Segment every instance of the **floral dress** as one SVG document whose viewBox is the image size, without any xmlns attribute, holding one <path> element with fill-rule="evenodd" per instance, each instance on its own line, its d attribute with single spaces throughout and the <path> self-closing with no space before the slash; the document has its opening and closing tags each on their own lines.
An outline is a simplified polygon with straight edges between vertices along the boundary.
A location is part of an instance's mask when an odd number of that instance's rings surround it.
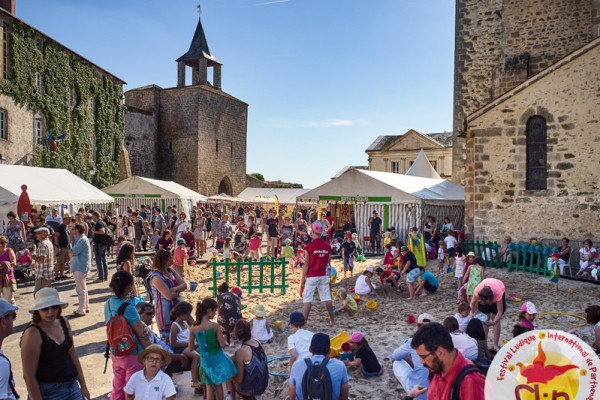
<svg viewBox="0 0 600 400">
<path fill-rule="evenodd" d="M 23 244 L 23 240 L 21 236 L 21 226 L 18 220 L 17 223 L 14 225 L 7 224 L 7 238 L 9 247 L 16 251 L 20 249 L 21 245 Z"/>
<path fill-rule="evenodd" d="M 219 305 L 219 309 L 217 321 L 225 330 L 227 340 L 229 340 L 229 336 L 232 331 L 235 324 L 238 320 L 242 318 L 242 313 L 240 299 L 233 293 L 226 292 L 218 295 L 217 297 L 217 301 Z"/>
<path fill-rule="evenodd" d="M 482 267 L 478 265 L 471 265 L 469 271 L 469 278 L 467 286 L 467 296 L 473 296 L 475 288 L 481 283 L 482 279 Z"/>
<path fill-rule="evenodd" d="M 195 330 L 194 332 L 198 346 L 200 355 L 200 372 L 202 382 L 208 385 L 216 385 L 221 384 L 237 374 L 237 370 L 231 359 L 226 355 L 220 346 L 216 334 L 214 324 L 212 329 L 204 330 Z"/>
</svg>

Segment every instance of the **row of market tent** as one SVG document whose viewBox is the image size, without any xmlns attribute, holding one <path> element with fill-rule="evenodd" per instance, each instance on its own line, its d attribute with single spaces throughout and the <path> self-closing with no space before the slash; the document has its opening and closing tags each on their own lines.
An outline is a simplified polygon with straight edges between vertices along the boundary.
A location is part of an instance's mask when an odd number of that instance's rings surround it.
<svg viewBox="0 0 600 400">
<path fill-rule="evenodd" d="M 21 186 L 26 185 L 31 204 L 61 207 L 62 212 L 74 213 L 79 207 L 86 205 L 95 209 L 108 208 L 116 202 L 121 209 L 128 207 L 135 209 L 142 205 L 157 206 L 164 210 L 168 204 L 188 213 L 198 203 L 214 202 L 226 204 L 256 204 L 284 206 L 289 214 L 297 206 L 314 206 L 331 212 L 338 228 L 353 219 L 353 225 L 361 236 L 369 236 L 368 220 L 373 211 L 377 211 L 385 229 L 394 225 L 400 237 L 404 237 L 412 226 L 421 227 L 426 215 L 433 215 L 439 223 L 446 217 L 450 218 L 456 228 L 462 229 L 464 214 L 464 189 L 461 185 L 442 179 L 431 166 L 425 155 L 421 152 L 407 174 L 400 174 L 357 169 L 349 169 L 339 176 L 314 189 L 284 188 L 247 188 L 236 197 L 221 194 L 208 197 L 173 182 L 134 176 L 100 190 L 66 170 L 9 165 L 0 165 L 0 220 L 5 220 L 7 211 L 16 211 L 16 205 L 22 192 Z"/>
</svg>

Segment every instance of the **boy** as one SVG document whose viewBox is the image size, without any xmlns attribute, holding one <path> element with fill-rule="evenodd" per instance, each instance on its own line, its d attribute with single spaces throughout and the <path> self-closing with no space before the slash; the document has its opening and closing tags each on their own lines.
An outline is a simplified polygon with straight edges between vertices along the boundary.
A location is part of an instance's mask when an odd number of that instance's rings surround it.
<svg viewBox="0 0 600 400">
<path fill-rule="evenodd" d="M 448 230 L 448 235 L 444 238 L 445 244 L 446 250 L 447 248 L 447 253 L 451 258 L 455 256 L 455 251 L 454 249 L 457 242 L 456 238 L 454 237 L 454 233 L 452 230 Z"/>
<path fill-rule="evenodd" d="M 458 321 L 459 325 L 459 331 L 466 332 L 467 326 L 471 319 L 470 313 L 471 309 L 470 305 L 467 303 L 461 303 L 458 307 L 458 312 L 453 317 Z"/>
<path fill-rule="evenodd" d="M 428 271 L 425 271 L 424 267 L 419 266 L 419 273 L 420 275 L 418 279 L 418 283 L 417 288 L 415 294 L 418 295 L 423 295 L 432 294 L 437 291 L 439 286 L 439 282 L 436 276 L 432 273 Z"/>
<path fill-rule="evenodd" d="M 344 279 L 348 270 L 353 278 L 354 258 L 356 251 L 356 246 L 354 242 L 350 236 L 346 235 L 344 242 L 342 245 L 342 252 L 344 275 Z"/>
<path fill-rule="evenodd" d="M 380 280 L 384 287 L 386 282 L 388 282 L 394 286 L 400 293 L 400 281 L 399 283 L 400 272 L 391 270 L 391 268 L 386 268 L 385 272 L 381 267 L 376 268 L 376 273 L 380 279 Z"/>
<path fill-rule="evenodd" d="M 167 352 L 158 344 L 152 344 L 138 354 L 137 360 L 144 365 L 144 369 L 133 374 L 125 386 L 124 390 L 127 395 L 127 400 L 155 400 L 172 400 L 175 398 L 176 390 L 171 378 L 160 369 L 171 362 L 171 355 Z"/>
</svg>

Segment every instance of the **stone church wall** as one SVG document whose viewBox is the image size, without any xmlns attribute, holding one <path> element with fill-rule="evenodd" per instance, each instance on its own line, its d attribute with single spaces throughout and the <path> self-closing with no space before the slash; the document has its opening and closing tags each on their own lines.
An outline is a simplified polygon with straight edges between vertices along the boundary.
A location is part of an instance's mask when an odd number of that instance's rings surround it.
<svg viewBox="0 0 600 400">
<path fill-rule="evenodd" d="M 472 117 L 467 143 L 467 162 L 465 194 L 467 231 L 478 240 L 501 240 L 504 235 L 509 235 L 516 239 L 569 237 L 573 239 L 600 239 L 600 159 L 597 152 L 600 147 L 600 78 L 600 42 L 594 42 L 588 51 L 579 51 L 581 55 L 528 85 L 490 109 Z M 535 115 L 541 115 L 547 120 L 547 190 L 539 191 L 526 190 L 526 126 L 528 119 Z"/>
<path fill-rule="evenodd" d="M 125 114 L 126 133 L 124 143 L 127 150 L 130 155 L 130 163 L 132 175 L 152 178 L 157 175 L 156 150 L 156 120 L 154 116 L 151 112 L 141 110 L 131 107 L 127 107 Z M 136 155 L 132 158 L 131 155 Z"/>
</svg>

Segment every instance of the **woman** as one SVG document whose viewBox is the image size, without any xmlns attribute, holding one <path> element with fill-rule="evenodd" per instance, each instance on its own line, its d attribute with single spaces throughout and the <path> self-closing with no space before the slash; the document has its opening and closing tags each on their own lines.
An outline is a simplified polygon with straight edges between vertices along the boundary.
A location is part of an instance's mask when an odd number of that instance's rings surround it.
<svg viewBox="0 0 600 400">
<path fill-rule="evenodd" d="M 113 349 L 110 349 L 113 372 L 113 389 L 110 396 L 110 400 L 125 400 L 125 394 L 123 390 L 132 375 L 144 367 L 137 360 L 137 356 L 142 350 L 150 345 L 150 342 L 147 335 L 144 331 L 144 326 L 134 306 L 128 304 L 125 309 L 123 315 L 132 329 L 136 339 L 137 347 L 133 353 L 122 356 L 115 356 Z M 127 300 L 134 284 L 133 277 L 129 272 L 120 270 L 113 275 L 109 286 L 113 291 L 114 295 L 107 300 L 104 306 L 104 313 L 105 323 L 108 323 L 111 318 L 118 314 L 119 309 Z"/>
<path fill-rule="evenodd" d="M 171 231 L 167 229 L 162 233 L 161 237 L 158 241 L 157 246 L 158 250 L 166 250 L 170 252 L 173 250 L 173 239 L 171 236 Z"/>
<path fill-rule="evenodd" d="M 166 342 L 168 342 L 170 333 L 171 325 L 170 314 L 171 310 L 181 299 L 180 294 L 187 289 L 187 285 L 178 273 L 169 267 L 172 265 L 172 257 L 171 252 L 165 249 L 161 249 L 156 252 L 153 262 L 153 271 L 150 278 L 152 294 L 155 305 L 156 319 L 160 334 Z"/>
<path fill-rule="evenodd" d="M 597 354 L 600 353 L 600 305 L 593 305 L 588 307 L 585 311 L 586 315 L 586 319 L 589 324 L 594 324 L 594 340 L 592 344 L 593 349 L 595 350 Z"/>
<path fill-rule="evenodd" d="M 490 325 L 494 327 L 494 336 L 493 343 L 495 352 L 499 349 L 499 342 L 501 327 L 501 320 L 506 309 L 505 290 L 505 286 L 502 281 L 492 278 L 486 278 L 475 288 L 471 302 L 471 317 L 474 318 L 476 307 L 482 313 L 487 315 L 488 319 L 484 326 L 487 339 Z"/>
<path fill-rule="evenodd" d="M 29 311 L 33 314 L 31 323 L 26 327 L 21 340 L 21 354 L 23 369 L 23 374 L 29 398 L 33 400 L 80 400 L 84 398 L 90 399 L 90 395 L 78 357 L 76 353 L 71 328 L 67 320 L 61 316 L 62 309 L 68 306 L 68 303 L 60 301 L 59 295 L 56 289 L 50 288 L 42 288 L 35 295 L 35 304 Z"/>
<path fill-rule="evenodd" d="M 187 231 L 189 226 L 186 213 L 182 212 L 180 215 L 180 217 L 175 226 L 176 230 L 176 240 L 180 238 L 181 238 L 181 234 Z"/>
<path fill-rule="evenodd" d="M 117 256 L 116 263 L 118 270 L 123 270 L 129 273 L 134 277 L 135 265 L 135 250 L 133 245 L 129 242 L 124 242 L 121 247 Z M 134 284 L 130 293 L 129 299 L 133 297 L 139 296 L 138 290 L 136 285 Z"/>
<path fill-rule="evenodd" d="M 296 215 L 296 219 L 294 222 L 294 227 L 296 238 L 296 244 L 297 246 L 301 246 L 304 242 L 303 241 L 303 237 L 308 235 L 308 230 L 306 221 L 302 218 L 302 213 L 298 212 Z"/>
<path fill-rule="evenodd" d="M 235 353 L 233 357 L 233 361 L 237 369 L 237 374 L 227 381 L 228 392 L 233 393 L 237 392 L 245 400 L 253 400 L 256 396 L 264 393 L 268 385 L 269 375 L 266 355 L 260 343 L 251 338 L 251 330 L 250 323 L 240 318 L 236 323 L 233 330 L 234 336 L 241 342 L 241 346 Z"/>
<path fill-rule="evenodd" d="M 206 251 L 207 220 L 203 213 L 203 209 L 198 210 L 196 219 L 194 221 L 194 238 L 196 246 L 198 250 L 198 254 L 200 257 L 204 255 Z"/>
<path fill-rule="evenodd" d="M 26 237 L 24 224 L 16 218 L 16 214 L 12 211 L 9 211 L 7 214 L 9 221 L 6 228 L 7 234 L 8 243 L 9 247 L 16 251 L 20 250 L 21 247 L 24 242 Z"/>
<path fill-rule="evenodd" d="M 228 285 L 225 281 L 218 288 L 218 293 L 217 300 L 219 307 L 217 321 L 222 327 L 227 343 L 232 344 L 231 337 L 235 323 L 242 318 L 241 302 L 238 296 L 230 292 Z"/>
<path fill-rule="evenodd" d="M 590 273 L 593 268 L 593 264 L 592 260 L 595 258 L 597 253 L 590 239 L 586 239 L 584 242 L 584 246 L 579 250 L 580 256 L 580 268 L 576 276 L 580 276 L 589 277 Z M 10 243 L 10 237 L 9 240 Z"/>
<path fill-rule="evenodd" d="M 12 283 L 15 279 L 14 273 L 14 269 L 16 266 L 16 256 L 13 250 L 7 246 L 8 241 L 5 236 L 0 236 L 0 265 L 4 262 L 8 262 L 10 265 L 6 269 L 6 280 L 10 280 L 10 282 L 5 282 L 2 286 L 2 295 L 6 300 L 12 304 L 16 304 L 14 297 L 14 293 Z"/>
<path fill-rule="evenodd" d="M 122 221 L 117 237 L 123 237 L 128 241 L 133 242 L 135 237 L 135 232 L 133 224 L 127 215 L 124 215 Z"/>
</svg>

